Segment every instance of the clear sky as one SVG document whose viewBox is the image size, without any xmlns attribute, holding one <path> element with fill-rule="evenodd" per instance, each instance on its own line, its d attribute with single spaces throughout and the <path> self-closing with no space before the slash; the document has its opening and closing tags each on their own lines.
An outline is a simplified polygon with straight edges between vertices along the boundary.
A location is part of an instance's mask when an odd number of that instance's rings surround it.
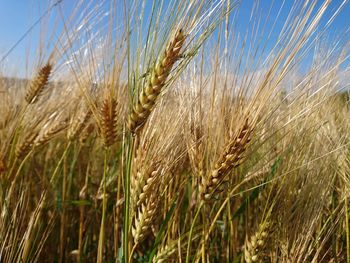
<svg viewBox="0 0 350 263">
<path fill-rule="evenodd" d="M 0 59 L 2 59 L 7 52 L 21 39 L 31 26 L 33 26 L 38 20 L 57 0 L 0 0 L 0 30 L 1 34 L 0 43 Z M 26 74 L 22 71 L 19 73 L 15 67 L 19 65 L 23 65 L 23 71 L 26 66 L 29 50 L 34 51 L 39 44 L 40 36 L 40 31 L 44 28 L 39 24 L 35 26 L 30 32 L 20 43 L 6 58 L 5 63 L 8 68 L 4 69 L 5 74 L 14 75 L 18 74 L 22 76 Z M 62 0 L 63 13 L 68 16 L 69 15 L 76 0 Z M 57 6 L 52 8 L 52 11 L 57 13 Z M 50 20 L 49 26 L 53 26 L 54 22 Z M 45 24 L 45 19 L 43 19 L 41 23 Z M 33 63 L 30 60 L 29 63 Z"/>
<path fill-rule="evenodd" d="M 23 35 L 28 29 L 40 16 L 47 8 L 52 3 L 56 2 L 56 0 L 0 0 L 0 30 L 1 34 L 0 43 L 0 59 Z M 6 64 L 16 65 L 20 64 L 25 65 L 26 61 L 26 52 L 32 48 L 37 46 L 39 38 L 38 36 L 39 26 L 36 26 L 34 30 L 27 36 L 17 48 L 12 51 L 10 56 L 7 59 Z M 350 27 L 350 4 L 347 4 L 341 14 L 336 19 L 331 27 L 330 34 L 335 37 L 345 31 Z M 243 27 L 246 22 L 247 24 L 250 14 L 253 0 L 243 0 L 240 12 L 240 20 Z M 64 5 L 62 10 L 64 15 L 68 15 L 74 3 L 78 2 L 78 0 L 62 0 Z M 262 14 L 268 13 L 272 1 L 268 0 L 260 0 L 260 9 Z M 286 17 L 292 2 L 292 0 L 286 0 L 285 3 L 286 8 L 284 8 L 281 17 Z M 327 14 L 332 14 L 332 10 L 342 2 L 342 0 L 333 0 L 329 10 Z M 94 2 L 98 3 L 101 1 L 97 0 Z M 282 27 L 282 19 L 281 21 L 281 25 L 276 25 Z M 319 5 L 324 1 L 319 1 Z M 273 11 L 277 12 L 277 8 Z M 323 19 L 326 21 L 327 17 Z M 9 61 L 14 63 L 8 63 Z"/>
</svg>

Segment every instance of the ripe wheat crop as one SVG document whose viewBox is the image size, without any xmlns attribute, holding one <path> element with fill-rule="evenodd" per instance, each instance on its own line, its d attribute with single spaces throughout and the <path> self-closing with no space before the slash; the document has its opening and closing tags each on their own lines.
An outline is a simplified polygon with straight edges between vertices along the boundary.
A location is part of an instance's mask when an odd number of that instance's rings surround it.
<svg viewBox="0 0 350 263">
<path fill-rule="evenodd" d="M 27 73 L 14 74 L 6 70 L 12 61 L 4 59 L 0 63 L 0 262 L 283 262 L 350 262 L 350 114 L 348 90 L 350 82 L 350 68 L 349 29 L 340 34 L 332 33 L 332 26 L 348 7 L 347 1 L 297 1 L 268 3 L 268 13 L 264 1 L 254 1 L 247 8 L 245 1 L 227 0 L 159 1 L 77 1 L 71 13 L 64 14 L 66 0 L 48 4 L 47 10 L 35 26 L 41 27 L 39 45 L 28 52 Z"/>
</svg>

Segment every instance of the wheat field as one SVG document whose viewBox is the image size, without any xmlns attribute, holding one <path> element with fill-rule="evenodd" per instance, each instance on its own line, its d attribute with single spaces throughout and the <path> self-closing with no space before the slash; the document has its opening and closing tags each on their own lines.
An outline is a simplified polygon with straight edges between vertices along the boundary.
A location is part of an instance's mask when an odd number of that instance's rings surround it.
<svg viewBox="0 0 350 263">
<path fill-rule="evenodd" d="M 348 90 L 350 83 L 350 29 L 333 37 L 331 27 L 348 3 L 344 1 L 271 1 L 269 13 L 262 12 L 259 1 L 254 1 L 248 13 L 242 12 L 243 1 L 228 0 L 120 1 L 88 1 L 78 0 L 69 16 L 60 16 L 59 8 L 65 1 L 53 1 L 41 24 L 40 45 L 32 50 L 26 77 L 16 76 L 6 71 L 9 60 L 0 63 L 0 262 L 266 262 L 350 262 L 350 114 Z M 48 30 L 52 18 L 57 26 Z"/>
</svg>

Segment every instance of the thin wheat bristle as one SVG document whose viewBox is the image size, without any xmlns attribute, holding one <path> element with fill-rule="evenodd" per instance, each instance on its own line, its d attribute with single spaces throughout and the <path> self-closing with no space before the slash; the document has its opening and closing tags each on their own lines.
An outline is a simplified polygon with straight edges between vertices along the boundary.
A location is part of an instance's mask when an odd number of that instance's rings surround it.
<svg viewBox="0 0 350 263">
<path fill-rule="evenodd" d="M 47 86 L 52 69 L 52 64 L 48 63 L 40 69 L 36 76 L 32 81 L 30 84 L 29 88 L 26 93 L 25 98 L 26 102 L 30 104 L 35 103 L 45 87 Z"/>
<path fill-rule="evenodd" d="M 214 194 L 219 192 L 222 189 L 220 188 L 224 182 L 228 173 L 234 168 L 238 167 L 241 163 L 243 156 L 247 146 L 251 139 L 251 134 L 253 130 L 248 123 L 247 119 L 245 123 L 239 132 L 237 137 L 228 144 L 223 154 L 215 165 L 208 178 L 203 178 L 202 183 L 200 187 L 201 198 L 204 200 L 209 200 Z"/>
<path fill-rule="evenodd" d="M 142 90 L 137 103 L 133 108 L 129 116 L 128 125 L 130 130 L 134 132 L 144 124 L 150 114 L 163 87 L 164 86 L 173 66 L 179 57 L 181 49 L 184 43 L 186 37 L 182 30 L 179 30 L 175 36 L 166 49 L 162 58 L 156 65 L 152 71 L 150 78 L 146 85 Z"/>
<path fill-rule="evenodd" d="M 116 142 L 117 136 L 117 103 L 115 99 L 105 99 L 102 104 L 100 111 L 101 125 L 101 135 L 105 146 L 108 147 L 112 145 Z"/>
</svg>

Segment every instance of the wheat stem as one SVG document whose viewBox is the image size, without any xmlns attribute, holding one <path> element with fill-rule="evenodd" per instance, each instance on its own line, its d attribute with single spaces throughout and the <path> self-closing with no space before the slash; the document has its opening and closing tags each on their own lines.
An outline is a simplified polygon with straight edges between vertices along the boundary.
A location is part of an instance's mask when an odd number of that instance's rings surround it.
<svg viewBox="0 0 350 263">
<path fill-rule="evenodd" d="M 127 159 L 125 177 L 125 184 L 124 188 L 125 194 L 124 215 L 124 233 L 123 242 L 124 254 L 124 258 L 127 262 L 129 260 L 129 256 L 130 228 L 131 227 L 130 222 L 130 182 L 133 153 L 134 143 L 134 139 L 131 133 L 130 135 L 129 133 L 128 142 Z"/>
<path fill-rule="evenodd" d="M 107 149 L 105 149 L 104 163 L 103 180 L 103 199 L 102 201 L 103 205 L 102 210 L 102 214 L 100 230 L 98 248 L 97 259 L 97 263 L 102 263 L 103 261 L 104 242 L 105 238 L 105 230 L 106 212 L 107 204 L 106 187 L 106 183 L 107 163 Z"/>
</svg>

